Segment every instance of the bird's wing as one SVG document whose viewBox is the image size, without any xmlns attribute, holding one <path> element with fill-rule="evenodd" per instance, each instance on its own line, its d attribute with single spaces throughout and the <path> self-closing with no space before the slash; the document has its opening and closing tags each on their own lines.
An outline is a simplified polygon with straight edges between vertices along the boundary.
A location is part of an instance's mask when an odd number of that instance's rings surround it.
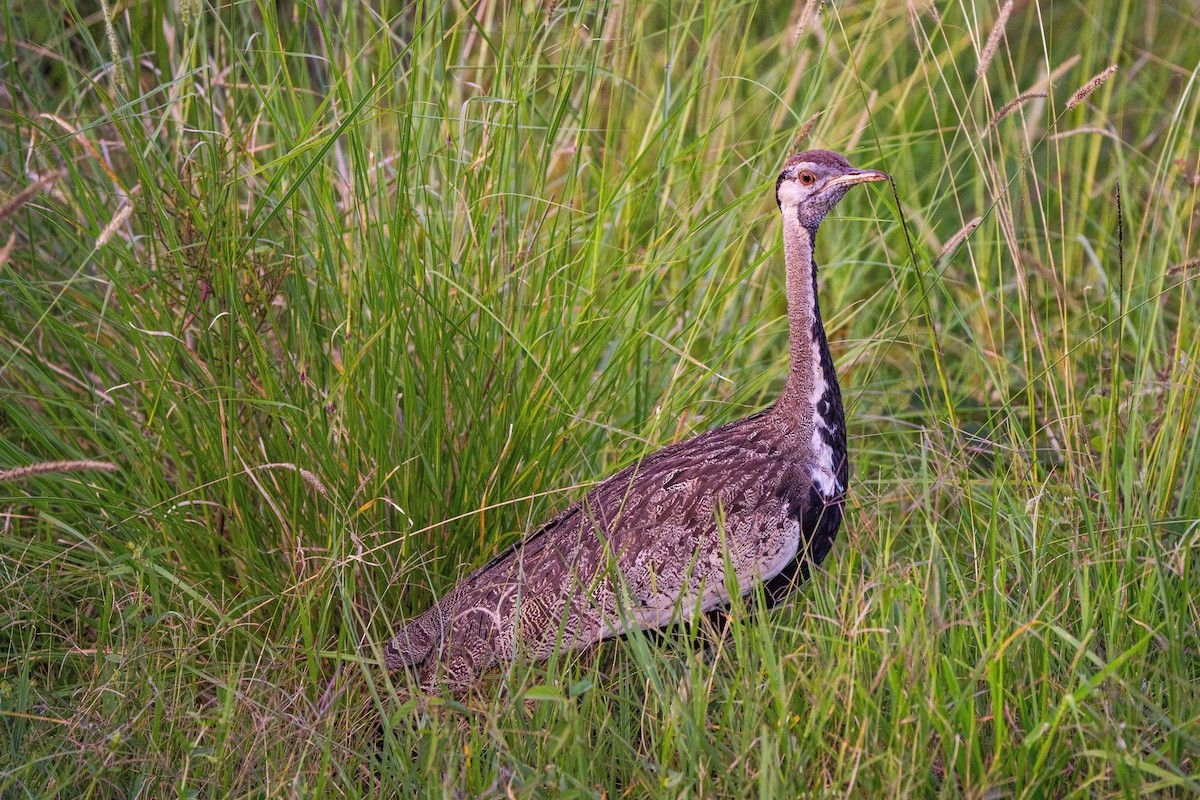
<svg viewBox="0 0 1200 800">
<path fill-rule="evenodd" d="M 727 600 L 725 568 L 727 558 L 744 592 L 750 588 L 754 577 L 770 578 L 795 554 L 798 527 L 787 523 L 790 489 L 798 480 L 778 454 L 779 443 L 766 435 L 758 437 L 751 417 L 662 450 L 608 478 L 530 537 L 501 554 L 470 576 L 456 590 L 454 627 L 481 626 L 500 633 L 501 648 L 518 641 L 556 639 L 560 619 L 566 640 L 578 647 L 624 630 L 630 618 L 638 628 L 666 624 L 678 604 L 689 615 L 698 599 L 704 611 Z"/>
<path fill-rule="evenodd" d="M 561 643 L 573 649 L 636 627 L 660 627 L 674 616 L 712 608 L 729 600 L 725 565 L 730 564 L 743 593 L 749 590 L 755 578 L 772 578 L 796 552 L 799 526 L 793 522 L 808 486 L 782 451 L 786 446 L 755 415 L 666 448 L 613 475 L 525 539 L 502 552 L 468 577 L 392 641 L 406 652 L 393 660 L 405 665 L 423 662 L 436 651 L 462 662 L 462 670 L 477 671 L 510 657 L 518 647 L 535 657 L 543 657 Z"/>
</svg>

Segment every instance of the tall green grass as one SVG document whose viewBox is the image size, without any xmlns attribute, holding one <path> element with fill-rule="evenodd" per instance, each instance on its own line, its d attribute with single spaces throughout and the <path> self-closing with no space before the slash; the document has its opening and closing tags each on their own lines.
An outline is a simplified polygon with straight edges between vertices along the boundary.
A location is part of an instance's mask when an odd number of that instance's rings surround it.
<svg viewBox="0 0 1200 800">
<path fill-rule="evenodd" d="M 863 796 L 1189 796 L 1200 790 L 1200 648 L 1197 240 L 1200 233 L 1196 8 L 1174 3 L 897 3 L 423 3 L 41 4 L 3 4 L 0 169 L 0 469 L 41 468 L 0 478 L 0 795 L 9 796 Z M 852 489 L 840 542 L 818 575 L 781 610 L 735 608 L 725 632 L 688 628 L 658 640 L 637 635 L 558 660 L 494 673 L 475 696 L 421 705 L 372 661 L 391 628 L 608 473 L 667 443 L 766 406 L 782 386 L 787 354 L 779 226 L 770 188 L 792 147 L 828 146 L 896 181 L 853 193 L 821 230 L 822 302 L 849 406 Z M 1071 95 L 1112 64 L 1119 70 L 1070 108 Z"/>
</svg>

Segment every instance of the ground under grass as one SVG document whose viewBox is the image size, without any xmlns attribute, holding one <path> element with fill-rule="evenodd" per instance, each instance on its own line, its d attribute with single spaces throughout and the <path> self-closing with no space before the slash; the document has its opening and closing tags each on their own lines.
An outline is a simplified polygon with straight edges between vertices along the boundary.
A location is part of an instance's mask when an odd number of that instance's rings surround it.
<svg viewBox="0 0 1200 800">
<path fill-rule="evenodd" d="M 10 3 L 0 11 L 0 691 L 0 794 L 6 797 L 445 796 L 463 797 L 1190 796 L 1200 791 L 1200 323 L 1200 165 L 1196 6 L 1159 2 L 458 2 Z M 848 405 L 852 468 L 848 515 L 834 553 L 792 603 L 768 613 L 736 607 L 723 633 L 696 626 L 657 639 L 635 636 L 553 661 L 494 673 L 475 696 L 420 705 L 374 662 L 390 629 L 607 474 L 672 441 L 766 406 L 782 386 L 787 356 L 780 231 L 772 191 L 776 170 L 793 147 L 832 147 L 896 180 L 854 192 L 821 230 L 821 299 Z"/>
</svg>

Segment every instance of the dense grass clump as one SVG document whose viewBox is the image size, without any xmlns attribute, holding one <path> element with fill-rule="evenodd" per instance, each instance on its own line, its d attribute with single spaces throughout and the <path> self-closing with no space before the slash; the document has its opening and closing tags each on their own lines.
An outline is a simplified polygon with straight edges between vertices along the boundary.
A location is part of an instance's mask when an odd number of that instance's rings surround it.
<svg viewBox="0 0 1200 800">
<path fill-rule="evenodd" d="M 1189 796 L 1200 790 L 1200 319 L 1200 142 L 1196 6 L 1183 3 L 713 2 L 415 3 L 13 3 L 3 5 L 0 126 L 0 796 L 801 796 Z M 822 301 L 851 416 L 852 480 L 847 522 L 826 567 L 783 609 L 735 609 L 723 633 L 696 625 L 659 640 L 637 635 L 556 660 L 495 673 L 474 697 L 419 705 L 372 661 L 390 629 L 606 474 L 669 442 L 764 407 L 782 386 L 787 356 L 779 225 L 771 191 L 778 164 L 797 146 L 826 146 L 895 176 L 895 186 L 856 191 L 821 230 Z"/>
</svg>

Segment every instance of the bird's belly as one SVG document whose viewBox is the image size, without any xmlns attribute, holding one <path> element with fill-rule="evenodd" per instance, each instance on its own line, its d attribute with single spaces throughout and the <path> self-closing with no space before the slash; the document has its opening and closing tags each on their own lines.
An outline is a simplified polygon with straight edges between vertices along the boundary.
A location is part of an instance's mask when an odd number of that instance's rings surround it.
<svg viewBox="0 0 1200 800">
<path fill-rule="evenodd" d="M 777 536 L 778 547 L 768 549 L 759 565 L 760 570 L 757 576 L 765 582 L 779 574 L 796 556 L 799 550 L 800 536 L 800 524 L 797 519 L 785 517 L 782 521 L 782 535 Z"/>
<path fill-rule="evenodd" d="M 767 581 L 779 574 L 797 556 L 800 539 L 800 526 L 797 520 L 784 516 L 773 525 L 749 526 L 740 531 L 731 531 L 724 550 L 719 542 L 704 548 L 696 562 L 696 570 L 691 579 L 671 592 L 661 591 L 644 598 L 632 615 L 638 627 L 663 627 L 678 616 L 685 620 L 692 618 L 697 610 L 704 613 L 727 605 L 731 597 L 725 573 L 726 564 L 732 566 L 738 589 L 742 595 L 752 592 L 755 580 Z"/>
</svg>

